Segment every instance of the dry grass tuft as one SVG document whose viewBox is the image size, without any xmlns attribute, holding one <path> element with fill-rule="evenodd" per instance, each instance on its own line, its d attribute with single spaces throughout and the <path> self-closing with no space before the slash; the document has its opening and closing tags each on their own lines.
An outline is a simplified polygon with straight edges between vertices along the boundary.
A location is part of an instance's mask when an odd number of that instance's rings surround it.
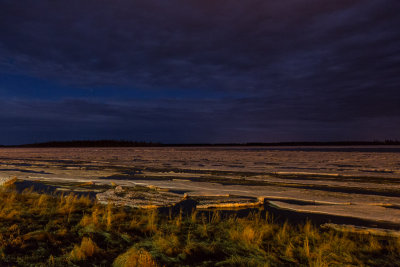
<svg viewBox="0 0 400 267">
<path fill-rule="evenodd" d="M 88 259 L 86 258 L 92 257 L 97 254 L 101 252 L 101 250 L 92 239 L 85 237 L 84 237 L 81 242 L 80 246 L 76 245 L 74 247 L 70 254 L 70 255 L 69 259 L 73 261 L 80 261 Z"/>
<path fill-rule="evenodd" d="M 169 256 L 177 255 L 180 251 L 181 247 L 181 244 L 177 235 L 173 234 L 168 234 L 170 235 L 156 235 L 153 242 L 155 247 L 160 251 L 165 254 Z"/>
<path fill-rule="evenodd" d="M 231 239 L 232 240 L 236 242 L 240 242 L 248 246 L 257 246 L 261 244 L 262 240 L 262 236 L 259 231 L 254 228 L 254 227 L 250 225 L 245 225 L 241 220 L 237 221 L 237 227 L 229 229 L 229 235 Z"/>
<path fill-rule="evenodd" d="M 154 267 L 158 266 L 152 257 L 152 255 L 148 252 L 147 251 L 142 249 L 138 250 L 135 248 L 130 248 L 129 250 L 116 258 L 113 264 L 113 267 Z"/>
</svg>

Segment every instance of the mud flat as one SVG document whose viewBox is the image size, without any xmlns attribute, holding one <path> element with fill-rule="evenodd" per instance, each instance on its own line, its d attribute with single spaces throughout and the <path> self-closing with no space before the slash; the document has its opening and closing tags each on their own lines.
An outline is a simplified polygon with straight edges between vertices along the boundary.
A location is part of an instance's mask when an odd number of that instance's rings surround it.
<svg viewBox="0 0 400 267">
<path fill-rule="evenodd" d="M 195 148 L 187 147 L 171 148 L 0 148 L 0 177 L 14 177 L 29 182 L 39 182 L 58 191 L 67 192 L 92 192 L 102 202 L 116 202 L 139 207 L 155 207 L 177 205 L 187 193 L 199 208 L 241 208 L 256 207 L 261 199 L 272 202 L 275 208 L 297 213 L 344 217 L 395 225 L 400 225 L 400 147 L 324 147 L 309 148 L 225 147 Z M 121 186 L 126 191 L 116 192 L 116 186 Z M 138 186 L 152 190 L 137 190 Z"/>
</svg>

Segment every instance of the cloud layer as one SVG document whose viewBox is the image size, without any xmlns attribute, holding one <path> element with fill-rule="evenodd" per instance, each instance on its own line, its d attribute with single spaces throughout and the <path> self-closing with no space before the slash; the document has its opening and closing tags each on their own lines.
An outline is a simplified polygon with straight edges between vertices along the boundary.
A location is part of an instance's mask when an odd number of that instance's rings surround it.
<svg viewBox="0 0 400 267">
<path fill-rule="evenodd" d="M 17 77 L 38 81 L 25 83 L 23 88 L 12 78 L 0 80 L 0 124 L 4 130 L 0 137 L 6 143 L 14 143 L 60 139 L 99 138 L 121 138 L 173 142 L 224 142 L 314 140 L 338 140 L 386 138 L 400 138 L 400 29 L 400 2 L 395 0 L 337 1 L 297 0 L 273 1 L 251 0 L 247 1 L 235 0 L 172 0 L 62 1 L 0 0 L 0 72 L 3 77 Z M 33 90 L 34 94 L 26 94 L 26 90 Z"/>
</svg>

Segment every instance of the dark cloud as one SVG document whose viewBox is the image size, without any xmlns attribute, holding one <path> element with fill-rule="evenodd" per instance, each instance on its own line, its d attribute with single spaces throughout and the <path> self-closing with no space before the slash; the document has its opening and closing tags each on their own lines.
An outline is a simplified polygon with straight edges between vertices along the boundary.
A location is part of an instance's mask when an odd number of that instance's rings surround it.
<svg viewBox="0 0 400 267">
<path fill-rule="evenodd" d="M 0 72 L 7 75 L 24 75 L 52 82 L 60 100 L 29 99 L 18 97 L 4 99 L 0 123 L 13 129 L 2 136 L 21 136 L 14 141 L 23 140 L 22 129 L 36 131 L 40 139 L 49 139 L 88 137 L 102 137 L 185 142 L 312 140 L 399 138 L 400 110 L 400 20 L 400 2 L 396 0 L 342 0 L 338 1 L 290 0 L 281 1 L 243 0 L 178 0 L 114 1 L 76 0 L 68 1 L 0 0 Z M 75 97 L 66 93 L 65 87 L 107 91 L 101 98 Z M 144 100 L 137 99 L 138 91 L 153 95 Z M 0 84 L 0 90 L 7 90 L 8 83 Z M 57 129 L 64 129 L 68 134 L 63 137 Z M 123 100 L 116 91 L 124 92 Z M 131 97 L 126 98 L 126 91 L 131 92 Z M 47 128 L 55 124 L 55 129 Z"/>
</svg>

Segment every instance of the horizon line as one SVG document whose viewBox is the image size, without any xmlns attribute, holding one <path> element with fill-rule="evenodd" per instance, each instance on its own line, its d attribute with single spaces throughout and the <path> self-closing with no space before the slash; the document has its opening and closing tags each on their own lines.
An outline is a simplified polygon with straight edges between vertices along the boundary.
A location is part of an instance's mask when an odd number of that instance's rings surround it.
<svg viewBox="0 0 400 267">
<path fill-rule="evenodd" d="M 103 139 L 101 140 L 79 140 L 55 141 L 39 142 L 15 145 L 0 145 L 0 147 L 39 147 L 37 148 L 44 147 L 179 147 L 186 146 L 190 147 L 213 146 L 276 146 L 361 146 L 370 145 L 374 146 L 379 145 L 400 145 L 400 141 L 396 139 L 394 140 L 388 139 L 383 141 L 379 140 L 367 141 L 299 141 L 273 142 L 238 142 L 216 143 L 165 143 L 149 141 L 137 141 L 125 140 Z"/>
</svg>

